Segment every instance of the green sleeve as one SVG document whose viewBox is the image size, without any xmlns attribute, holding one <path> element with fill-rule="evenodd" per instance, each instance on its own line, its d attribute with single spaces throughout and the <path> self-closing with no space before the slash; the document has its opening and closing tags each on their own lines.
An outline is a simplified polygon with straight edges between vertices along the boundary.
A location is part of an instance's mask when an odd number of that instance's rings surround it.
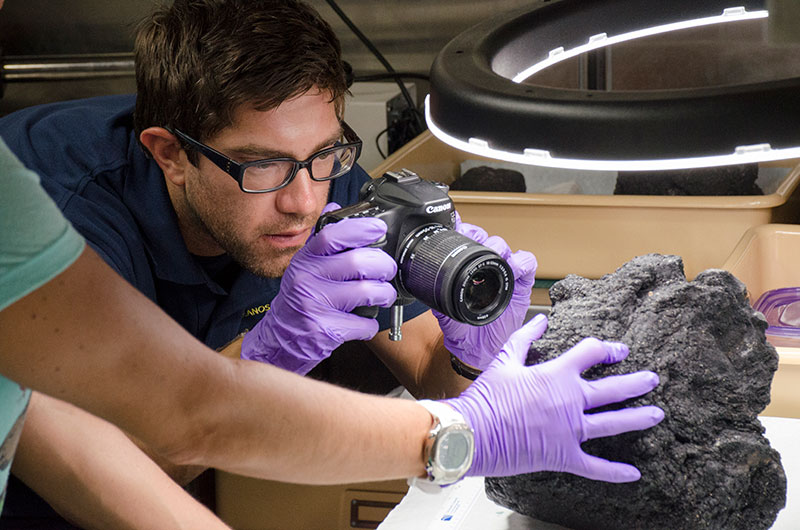
<svg viewBox="0 0 800 530">
<path fill-rule="evenodd" d="M 40 185 L 38 176 L 24 167 L 0 138 L 0 310 L 33 291 L 63 271 L 77 259 L 85 245 L 83 238 L 78 234 Z"/>
</svg>

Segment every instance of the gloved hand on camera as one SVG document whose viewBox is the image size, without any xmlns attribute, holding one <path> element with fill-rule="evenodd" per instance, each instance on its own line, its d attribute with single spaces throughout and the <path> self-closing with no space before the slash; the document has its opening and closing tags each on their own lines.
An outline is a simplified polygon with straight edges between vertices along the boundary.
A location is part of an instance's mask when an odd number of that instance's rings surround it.
<svg viewBox="0 0 800 530">
<path fill-rule="evenodd" d="M 383 221 L 373 218 L 343 220 L 326 226 L 318 233 L 311 236 L 305 246 L 296 253 L 282 277 L 279 294 L 272 301 L 270 309 L 254 328 L 244 336 L 240 358 L 265 362 L 304 375 L 346 341 L 371 339 L 379 330 L 378 321 L 350 313 L 358 306 L 390 306 L 398 295 L 389 281 L 395 276 L 397 269 L 395 261 L 379 248 L 365 247 L 381 238 L 388 228 Z M 324 212 L 339 208 L 338 204 L 330 203 Z"/>
<path fill-rule="evenodd" d="M 663 420 L 664 412 L 654 405 L 589 414 L 584 411 L 645 394 L 658 385 L 658 377 L 654 372 L 645 371 L 587 381 L 580 374 L 597 363 L 617 363 L 628 355 L 628 347 L 623 344 L 586 338 L 558 358 L 527 368 L 524 364 L 531 342 L 541 336 L 547 325 L 547 319 L 541 314 L 512 335 L 497 358 L 481 376 L 457 398 L 443 401 L 461 413 L 473 430 L 475 438 L 475 451 L 473 463 L 467 474 L 471 476 L 506 476 L 541 471 L 567 472 L 596 480 L 611 482 L 627 482 L 639 480 L 641 474 L 634 466 L 610 461 L 584 453 L 580 444 L 586 440 L 650 428 Z"/>
<path fill-rule="evenodd" d="M 512 254 L 510 248 L 503 239 L 497 236 L 488 236 L 487 232 L 481 228 L 471 224 L 461 222 L 460 216 L 456 213 L 455 231 L 491 249 L 507 261 L 513 272 L 515 282 L 511 300 L 502 315 L 488 325 L 480 326 L 459 322 L 437 311 L 433 310 L 444 336 L 444 347 L 464 363 L 481 371 L 491 363 L 513 331 L 519 328 L 523 323 L 530 304 L 530 298 L 537 266 L 536 258 L 529 252 L 520 250 Z"/>
</svg>

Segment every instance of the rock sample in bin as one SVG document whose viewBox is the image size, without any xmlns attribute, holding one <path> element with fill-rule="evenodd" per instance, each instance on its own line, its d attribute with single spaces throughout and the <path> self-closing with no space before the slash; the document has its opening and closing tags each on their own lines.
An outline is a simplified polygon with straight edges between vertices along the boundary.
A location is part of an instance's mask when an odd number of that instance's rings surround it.
<svg viewBox="0 0 800 530">
<path fill-rule="evenodd" d="M 725 196 L 764 195 L 763 191 L 756 183 L 758 176 L 758 164 L 742 164 L 727 166 L 673 170 L 645 171 L 624 171 L 618 173 L 614 194 L 628 195 L 704 196 Z"/>
<path fill-rule="evenodd" d="M 476 166 L 466 171 L 450 185 L 450 190 L 459 191 L 487 191 L 510 192 L 526 192 L 526 185 L 523 174 L 516 170 L 501 168 L 495 168 L 487 166 Z"/>
<path fill-rule="evenodd" d="M 549 293 L 553 303 L 549 327 L 541 339 L 533 343 L 526 363 L 532 365 L 554 358 L 587 336 L 624 342 L 630 346 L 629 358 L 614 365 L 598 365 L 582 374 L 588 379 L 649 369 L 659 374 L 661 384 L 649 394 L 596 411 L 655 403 L 665 411 L 665 420 L 651 429 L 587 441 L 582 446 L 587 453 L 637 466 L 643 475 L 636 483 L 614 484 L 591 480 L 566 473 L 544 472 L 486 480 L 487 495 L 496 502 L 525 515 L 575 529 L 699 529 L 752 530 L 769 528 L 786 501 L 786 480 L 779 453 L 770 447 L 757 416 L 769 404 L 771 381 L 779 363 L 776 351 L 765 339 L 766 322 L 749 305 L 744 284 L 724 270 L 707 270 L 688 283 L 680 257 L 650 254 L 633 259 L 614 273 L 595 281 L 572 275 L 554 284 Z"/>
</svg>

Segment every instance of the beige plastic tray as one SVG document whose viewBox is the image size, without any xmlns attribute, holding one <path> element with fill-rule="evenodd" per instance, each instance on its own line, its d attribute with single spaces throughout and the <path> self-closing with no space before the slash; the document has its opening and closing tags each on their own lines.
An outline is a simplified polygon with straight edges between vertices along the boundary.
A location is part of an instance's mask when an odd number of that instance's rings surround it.
<svg viewBox="0 0 800 530">
<path fill-rule="evenodd" d="M 687 277 L 691 279 L 706 268 L 720 267 L 744 232 L 752 226 L 776 222 L 800 222 L 800 170 L 795 161 L 785 166 L 794 168 L 781 183 L 775 193 L 761 196 L 707 197 L 592 195 L 556 195 L 552 194 L 454 191 L 450 193 L 462 218 L 506 239 L 512 249 L 525 249 L 535 253 L 539 264 L 537 279 L 560 279 L 571 273 L 590 278 L 598 278 L 615 270 L 633 257 L 652 252 L 678 255 L 683 258 Z M 408 168 L 427 179 L 450 183 L 460 174 L 460 165 L 464 160 L 478 158 L 448 146 L 426 131 L 389 157 L 370 174 L 377 178 L 387 171 Z"/>
<path fill-rule="evenodd" d="M 760 295 L 767 291 L 783 287 L 800 286 L 800 226 L 785 224 L 767 224 L 750 228 L 742 237 L 722 267 L 732 273 L 746 285 L 751 301 L 756 301 Z M 771 391 L 772 402 L 763 413 L 764 415 L 800 418 L 800 348 L 777 347 L 780 357 L 779 369 L 774 378 Z"/>
</svg>

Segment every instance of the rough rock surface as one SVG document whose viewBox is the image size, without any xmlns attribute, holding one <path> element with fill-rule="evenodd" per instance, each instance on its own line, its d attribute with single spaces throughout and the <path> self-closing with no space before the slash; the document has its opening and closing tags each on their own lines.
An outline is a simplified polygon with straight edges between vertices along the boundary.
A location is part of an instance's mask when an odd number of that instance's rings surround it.
<svg viewBox="0 0 800 530">
<path fill-rule="evenodd" d="M 763 195 L 763 190 L 756 184 L 758 164 L 742 164 L 740 165 L 676 170 L 654 171 L 620 172 L 616 182 L 614 194 L 643 195 L 698 196 L 722 196 Z"/>
<path fill-rule="evenodd" d="M 526 185 L 523 174 L 515 170 L 485 166 L 477 166 L 466 171 L 450 185 L 450 190 L 457 191 L 488 191 L 511 192 L 526 192 Z"/>
<path fill-rule="evenodd" d="M 766 324 L 748 305 L 744 285 L 724 270 L 707 270 L 688 283 L 679 256 L 646 255 L 633 259 L 614 273 L 595 281 L 572 275 L 552 286 L 550 293 L 553 304 L 548 331 L 530 347 L 528 365 L 554 358 L 586 336 L 623 341 L 631 347 L 629 358 L 613 366 L 598 365 L 583 374 L 587 379 L 648 369 L 660 374 L 660 386 L 645 396 L 624 402 L 624 406 L 655 404 L 665 409 L 665 420 L 649 430 L 587 441 L 582 446 L 588 453 L 638 466 L 643 475 L 638 483 L 614 484 L 590 480 L 565 473 L 545 472 L 486 480 L 488 496 L 494 501 L 525 515 L 575 529 L 769 529 L 786 500 L 786 479 L 779 454 L 768 444 L 757 416 L 769 402 L 771 381 L 778 364 L 777 351 L 765 341 Z"/>
</svg>

